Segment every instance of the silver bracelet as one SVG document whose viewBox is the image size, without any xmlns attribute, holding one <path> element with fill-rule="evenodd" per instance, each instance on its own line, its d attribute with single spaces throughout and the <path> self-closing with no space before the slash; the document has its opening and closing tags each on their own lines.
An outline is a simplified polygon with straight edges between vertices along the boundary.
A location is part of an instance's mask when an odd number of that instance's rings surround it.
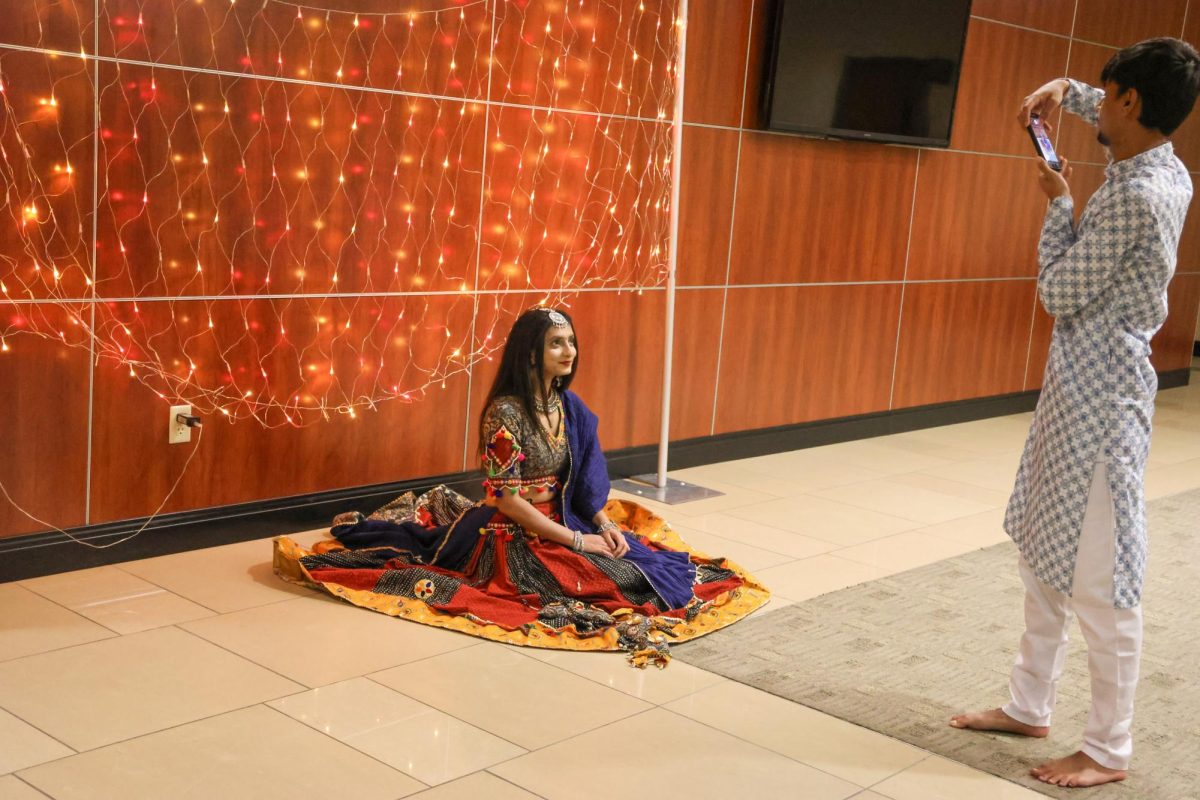
<svg viewBox="0 0 1200 800">
<path fill-rule="evenodd" d="M 603 532 L 610 529 L 621 530 L 618 524 L 610 520 L 607 521 L 599 526 L 599 531 Z"/>
<path fill-rule="evenodd" d="M 584 542 L 583 533 L 579 531 L 573 531 L 573 536 L 572 549 L 577 552 L 583 552 L 584 548 Z"/>
</svg>

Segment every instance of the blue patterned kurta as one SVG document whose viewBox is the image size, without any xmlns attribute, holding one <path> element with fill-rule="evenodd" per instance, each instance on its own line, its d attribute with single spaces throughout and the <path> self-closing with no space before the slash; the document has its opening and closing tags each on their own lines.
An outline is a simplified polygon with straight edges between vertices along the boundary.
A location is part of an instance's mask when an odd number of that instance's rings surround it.
<svg viewBox="0 0 1200 800">
<path fill-rule="evenodd" d="M 1147 549 L 1143 481 L 1158 379 L 1149 361 L 1151 338 L 1167 317 L 1167 286 L 1175 267 L 1178 244 L 1193 187 L 1187 172 L 1168 143 L 1106 167 L 1106 180 L 1088 202 L 1077 230 L 1073 225 L 1073 201 L 1067 196 L 1050 201 L 1039 244 L 1038 292 L 1044 308 L 1055 320 L 1043 386 L 1006 515 L 1005 529 L 1018 546 L 1022 556 L 1041 580 L 1066 595 L 1071 593 L 1078 545 L 1095 463 L 1106 461 L 1115 519 L 1114 605 L 1129 609 L 1140 603 Z M 1102 91 L 1073 81 L 1062 107 L 1095 125 Z"/>
</svg>

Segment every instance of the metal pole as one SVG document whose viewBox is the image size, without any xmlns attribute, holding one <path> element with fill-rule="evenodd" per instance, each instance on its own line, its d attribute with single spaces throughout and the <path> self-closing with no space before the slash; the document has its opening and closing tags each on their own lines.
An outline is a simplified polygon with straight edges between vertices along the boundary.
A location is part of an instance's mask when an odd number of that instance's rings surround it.
<svg viewBox="0 0 1200 800">
<path fill-rule="evenodd" d="M 676 286 L 679 234 L 680 194 L 682 166 L 682 145 L 684 114 L 684 84 L 686 68 L 686 56 L 688 0 L 680 0 L 678 24 L 679 28 L 679 49 L 675 76 L 676 84 L 673 129 L 671 206 L 669 219 L 668 270 L 666 293 L 666 333 L 665 338 L 661 425 L 656 484 L 659 489 L 667 488 L 667 468 L 670 426 L 670 409 L 672 393 L 672 373 Z"/>
</svg>

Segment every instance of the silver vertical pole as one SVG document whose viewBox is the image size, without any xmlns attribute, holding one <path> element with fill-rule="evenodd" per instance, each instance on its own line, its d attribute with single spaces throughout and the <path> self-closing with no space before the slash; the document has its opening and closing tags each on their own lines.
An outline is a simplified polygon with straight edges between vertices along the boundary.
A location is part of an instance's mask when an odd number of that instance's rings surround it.
<svg viewBox="0 0 1200 800">
<path fill-rule="evenodd" d="M 666 326 L 660 437 L 656 485 L 660 490 L 667 487 L 667 467 L 669 446 L 675 307 L 678 254 L 682 161 L 682 144 L 684 120 L 684 88 L 686 68 L 686 52 L 688 16 L 688 0 L 680 0 L 679 17 L 679 50 L 677 59 L 673 129 L 671 204 L 669 217 L 668 270 L 666 293 Z"/>
</svg>

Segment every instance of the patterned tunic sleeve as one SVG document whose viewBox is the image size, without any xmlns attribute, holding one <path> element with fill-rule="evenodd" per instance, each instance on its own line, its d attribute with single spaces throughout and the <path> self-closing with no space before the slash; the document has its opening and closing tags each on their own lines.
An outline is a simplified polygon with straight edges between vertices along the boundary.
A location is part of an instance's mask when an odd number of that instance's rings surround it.
<svg viewBox="0 0 1200 800">
<path fill-rule="evenodd" d="M 1135 191 L 1123 191 L 1106 197 L 1101 207 L 1088 209 L 1088 221 L 1077 233 L 1073 226 L 1073 202 L 1068 195 L 1052 199 L 1047 211 L 1039 244 L 1039 263 L 1038 292 L 1045 310 L 1053 317 L 1073 315 L 1082 310 L 1113 284 L 1135 249 L 1147 241 L 1149 231 L 1156 227 L 1153 211 L 1144 197 Z"/>
<path fill-rule="evenodd" d="M 483 434 L 485 443 L 482 461 L 486 478 L 485 485 L 490 496 L 499 497 L 505 490 L 517 495 L 522 486 L 522 466 L 526 456 L 522 451 L 521 442 L 524 427 L 522 412 L 514 402 L 499 400 L 492 404 L 485 418 Z"/>
<path fill-rule="evenodd" d="M 1070 87 L 1064 97 L 1062 105 L 1063 109 L 1080 117 L 1089 124 L 1096 125 L 1098 118 L 1097 106 L 1105 95 L 1104 91 L 1073 79 L 1067 79 Z"/>
</svg>

